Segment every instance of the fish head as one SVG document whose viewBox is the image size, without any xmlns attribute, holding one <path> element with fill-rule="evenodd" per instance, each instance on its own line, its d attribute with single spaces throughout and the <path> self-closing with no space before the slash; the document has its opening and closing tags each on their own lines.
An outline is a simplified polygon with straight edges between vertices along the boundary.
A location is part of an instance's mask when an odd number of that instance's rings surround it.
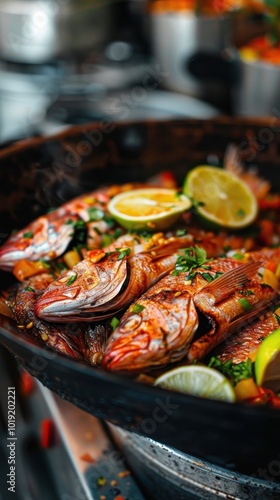
<svg viewBox="0 0 280 500">
<path fill-rule="evenodd" d="M 118 260 L 118 254 L 107 256 L 103 253 L 103 258 L 98 262 L 92 261 L 92 251 L 89 257 L 81 261 L 72 268 L 50 284 L 37 302 L 35 309 L 35 313 L 42 319 L 49 321 L 67 322 L 72 320 L 81 321 L 93 320 L 96 313 L 102 311 L 106 311 L 106 304 L 112 300 L 119 292 L 123 285 L 127 277 L 127 264 L 126 260 Z"/>
<path fill-rule="evenodd" d="M 132 305 L 108 340 L 102 363 L 104 368 L 114 371 L 140 371 L 148 368 L 162 366 L 180 359 L 184 356 L 198 325 L 198 318 L 192 298 L 189 294 L 183 294 L 185 297 L 178 297 L 170 296 L 166 301 L 152 300 L 138 303 Z M 132 313 L 136 306 L 144 307 L 141 312 Z"/>
<path fill-rule="evenodd" d="M 42 259 L 51 260 L 61 255 L 67 247 L 73 236 L 73 227 L 74 217 L 70 218 L 63 215 L 63 217 L 52 218 L 47 216 L 42 216 L 38 218 L 26 227 L 16 233 L 11 235 L 5 243 L 0 247 L 0 269 L 11 271 L 16 263 L 23 259 L 34 261 Z M 71 219 L 72 224 L 68 223 Z"/>
</svg>

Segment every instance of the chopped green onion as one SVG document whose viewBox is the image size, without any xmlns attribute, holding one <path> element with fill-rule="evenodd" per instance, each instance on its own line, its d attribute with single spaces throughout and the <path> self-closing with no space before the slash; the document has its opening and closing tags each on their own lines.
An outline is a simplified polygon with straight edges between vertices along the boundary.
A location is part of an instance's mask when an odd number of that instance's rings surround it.
<svg viewBox="0 0 280 500">
<path fill-rule="evenodd" d="M 239 289 L 239 293 L 245 296 L 252 295 L 254 295 L 254 292 L 251 290 L 245 290 L 247 289 L 243 290 L 241 289 L 240 291 Z"/>
<path fill-rule="evenodd" d="M 70 286 L 73 282 L 74 283 L 77 278 L 77 274 L 73 274 L 66 283 L 66 286 Z"/>
<path fill-rule="evenodd" d="M 119 324 L 119 322 L 120 322 L 118 318 L 114 317 L 111 320 L 110 324 L 113 330 L 115 330 Z"/>
<path fill-rule="evenodd" d="M 34 235 L 32 231 L 27 231 L 29 232 L 25 232 L 23 235 L 23 238 L 29 239 L 27 238 L 33 238 Z"/>
<path fill-rule="evenodd" d="M 232 258 L 239 260 L 242 260 L 244 258 L 244 254 L 240 253 L 236 253 L 232 255 Z"/>
<path fill-rule="evenodd" d="M 249 301 L 245 298 L 240 298 L 238 301 L 245 311 L 249 311 L 252 307 L 252 306 Z"/>
<path fill-rule="evenodd" d="M 185 229 L 178 229 L 176 232 L 176 236 L 180 237 L 185 235 L 187 234 L 187 230 Z"/>
<path fill-rule="evenodd" d="M 132 306 L 131 305 L 130 311 L 137 314 L 138 313 L 142 312 L 145 308 L 145 307 L 137 303 Z"/>
</svg>

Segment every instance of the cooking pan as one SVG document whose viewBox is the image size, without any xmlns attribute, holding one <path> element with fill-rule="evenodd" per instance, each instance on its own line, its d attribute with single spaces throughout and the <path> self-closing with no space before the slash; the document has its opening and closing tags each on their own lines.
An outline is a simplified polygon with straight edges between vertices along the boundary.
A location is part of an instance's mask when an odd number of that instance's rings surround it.
<svg viewBox="0 0 280 500">
<path fill-rule="evenodd" d="M 1 235 L 3 241 L 12 229 L 21 227 L 48 209 L 82 192 L 88 191 L 109 182 L 142 181 L 164 169 L 172 170 L 180 183 L 188 169 L 198 164 L 209 162 L 221 163 L 228 142 L 233 142 L 238 145 L 245 165 L 255 164 L 259 166 L 260 173 L 271 180 L 275 189 L 280 189 L 279 171 L 280 157 L 280 123 L 275 120 L 249 120 L 245 118 L 227 118 L 219 117 L 212 120 L 184 120 L 129 123 L 95 123 L 71 128 L 59 135 L 20 142 L 0 150 L 0 191 Z M 0 321 L 0 341 L 32 375 L 36 377 L 47 387 L 87 412 L 131 431 L 148 437 L 199 458 L 244 472 L 251 472 L 261 466 L 267 468 L 280 459 L 280 412 L 274 409 L 213 401 L 170 392 L 163 389 L 138 383 L 129 377 L 104 371 L 67 358 L 42 347 L 20 333 L 9 319 L 2 317 Z M 3 272 L 0 277 L 3 289 L 11 282 L 11 275 Z"/>
</svg>

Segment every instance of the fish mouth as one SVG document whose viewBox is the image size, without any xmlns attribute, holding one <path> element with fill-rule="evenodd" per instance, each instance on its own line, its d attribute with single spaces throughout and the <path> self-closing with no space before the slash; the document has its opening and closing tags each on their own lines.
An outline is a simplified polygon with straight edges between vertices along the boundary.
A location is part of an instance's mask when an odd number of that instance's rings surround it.
<svg viewBox="0 0 280 500">
<path fill-rule="evenodd" d="M 128 338 L 124 340 L 125 339 L 116 338 L 109 347 L 107 351 L 105 351 L 102 362 L 103 367 L 109 370 L 116 371 L 133 371 L 137 372 L 141 369 L 147 366 L 147 358 L 149 354 L 149 336 L 145 335 L 134 339 L 134 341 Z"/>
<path fill-rule="evenodd" d="M 140 351 L 139 346 L 134 347 L 130 344 L 129 349 L 120 348 L 113 351 L 115 352 L 105 353 L 102 360 L 102 365 L 105 369 L 113 371 L 124 371 L 129 370 L 131 373 L 132 369 L 131 370 L 133 359 L 138 359 Z M 138 371 L 142 367 L 136 365 L 134 371 Z"/>
<path fill-rule="evenodd" d="M 25 258 L 30 258 L 30 256 L 28 255 L 23 251 L 20 252 L 17 248 L 10 247 L 2 250 L 2 253 L 0 250 L 0 269 L 4 270 L 5 271 L 12 271 L 15 264 L 18 261 Z"/>
<path fill-rule="evenodd" d="M 70 295 L 68 290 L 67 295 L 60 292 L 58 293 L 43 294 L 42 298 L 39 298 L 35 306 L 34 310 L 36 315 L 40 318 L 46 320 L 52 320 L 59 321 L 59 318 L 66 316 L 68 317 L 78 313 L 79 301 L 73 299 L 80 293 L 80 287 L 72 290 Z"/>
</svg>

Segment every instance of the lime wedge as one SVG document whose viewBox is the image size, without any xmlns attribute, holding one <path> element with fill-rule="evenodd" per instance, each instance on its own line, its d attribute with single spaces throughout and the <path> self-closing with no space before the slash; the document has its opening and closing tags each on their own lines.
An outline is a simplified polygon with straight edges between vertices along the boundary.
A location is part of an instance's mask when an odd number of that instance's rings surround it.
<svg viewBox="0 0 280 500">
<path fill-rule="evenodd" d="M 202 365 L 191 365 L 175 368 L 163 374 L 155 380 L 155 385 L 174 391 L 209 399 L 220 400 L 230 402 L 234 402 L 236 398 L 233 387 L 228 379 L 222 374 L 216 370 Z"/>
<path fill-rule="evenodd" d="M 220 227 L 240 229 L 249 225 L 256 219 L 258 211 L 257 199 L 247 184 L 237 176 L 218 167 L 206 166 L 202 165 L 194 168 L 187 174 L 183 186 L 183 192 L 195 201 L 197 205 L 197 211 L 203 220 L 211 223 Z"/>
<path fill-rule="evenodd" d="M 257 352 L 255 362 L 255 376 L 257 384 L 273 390 L 276 392 L 280 392 L 280 328 L 275 330 L 263 340 Z"/>
<path fill-rule="evenodd" d="M 178 220 L 181 214 L 191 207 L 191 201 L 186 195 L 178 193 L 176 189 L 158 188 L 144 188 L 124 192 L 117 195 L 111 199 L 108 205 L 108 209 L 111 215 L 125 228 L 131 230 L 165 230 Z"/>
</svg>

